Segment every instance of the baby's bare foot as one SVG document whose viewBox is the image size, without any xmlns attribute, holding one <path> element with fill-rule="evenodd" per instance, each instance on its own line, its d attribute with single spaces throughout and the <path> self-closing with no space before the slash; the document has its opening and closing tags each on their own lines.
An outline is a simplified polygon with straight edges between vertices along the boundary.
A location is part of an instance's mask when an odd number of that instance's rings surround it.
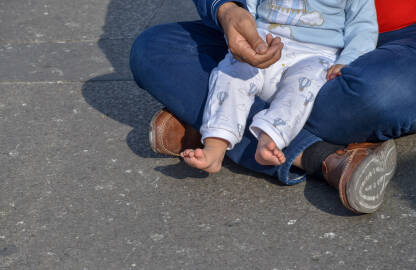
<svg viewBox="0 0 416 270">
<path fill-rule="evenodd" d="M 284 163 L 286 161 L 285 156 L 282 151 L 278 148 L 274 142 L 267 134 L 263 133 L 260 136 L 256 151 L 255 158 L 258 163 L 262 165 L 280 165 Z"/>
<path fill-rule="evenodd" d="M 212 144 L 212 140 L 207 143 L 206 141 L 204 149 L 188 149 L 184 151 L 180 154 L 186 163 L 191 166 L 205 171 L 209 173 L 214 173 L 219 172 L 222 166 L 222 163 L 227 145 L 226 143 L 224 148 L 222 145 L 222 142 L 220 142 L 220 145 Z"/>
</svg>

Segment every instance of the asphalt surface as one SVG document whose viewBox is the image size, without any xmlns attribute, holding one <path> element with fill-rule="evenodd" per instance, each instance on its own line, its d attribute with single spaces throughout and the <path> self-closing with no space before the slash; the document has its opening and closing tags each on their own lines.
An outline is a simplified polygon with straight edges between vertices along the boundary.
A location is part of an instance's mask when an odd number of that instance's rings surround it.
<svg viewBox="0 0 416 270">
<path fill-rule="evenodd" d="M 304 183 L 290 187 L 281 185 L 274 179 L 248 171 L 227 160 L 220 174 L 212 175 L 186 167 L 181 160 L 156 154 L 151 151 L 147 139 L 147 126 L 153 114 L 163 106 L 134 84 L 128 66 L 129 49 L 136 35 L 148 27 L 156 24 L 198 18 L 192 1 L 188 0 L 42 0 L 36 1 L 2 0 L 0 7 L 0 269 L 219 269 L 264 269 L 271 270 L 304 269 L 416 269 L 416 136 L 410 136 L 397 140 L 399 151 L 398 170 L 387 191 L 385 203 L 376 214 L 355 216 L 344 209 L 334 190 L 320 180 L 310 179 Z"/>
</svg>

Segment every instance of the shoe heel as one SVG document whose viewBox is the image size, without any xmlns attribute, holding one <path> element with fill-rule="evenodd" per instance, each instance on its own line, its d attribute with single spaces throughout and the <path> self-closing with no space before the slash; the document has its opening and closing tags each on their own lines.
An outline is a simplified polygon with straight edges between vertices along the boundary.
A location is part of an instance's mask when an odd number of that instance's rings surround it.
<svg viewBox="0 0 416 270">
<path fill-rule="evenodd" d="M 156 118 L 158 118 L 160 114 L 164 112 L 164 110 L 162 110 L 155 113 L 152 118 L 149 125 L 149 131 L 148 136 L 149 140 L 149 144 L 152 150 L 156 153 L 158 153 L 157 149 L 156 148 L 156 137 L 155 122 Z"/>
</svg>

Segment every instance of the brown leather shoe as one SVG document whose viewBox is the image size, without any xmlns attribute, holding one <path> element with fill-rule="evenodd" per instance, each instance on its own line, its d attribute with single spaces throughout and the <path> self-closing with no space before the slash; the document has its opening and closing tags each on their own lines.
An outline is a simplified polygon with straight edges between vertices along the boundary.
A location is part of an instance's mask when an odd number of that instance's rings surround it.
<svg viewBox="0 0 416 270">
<path fill-rule="evenodd" d="M 184 150 L 190 148 L 200 148 L 204 146 L 201 143 L 201 135 L 197 130 L 180 120 L 166 109 L 163 109 L 154 115 L 150 123 L 149 136 L 150 146 L 154 152 L 159 153 L 178 156 Z"/>
<path fill-rule="evenodd" d="M 351 144 L 346 148 L 328 156 L 324 161 L 322 167 L 324 177 L 328 183 L 338 189 L 340 198 L 344 206 L 354 212 L 359 213 L 371 213 L 376 211 L 382 204 L 386 187 L 393 176 L 396 168 L 397 160 L 397 150 L 393 139 L 382 143 L 361 143 Z"/>
</svg>

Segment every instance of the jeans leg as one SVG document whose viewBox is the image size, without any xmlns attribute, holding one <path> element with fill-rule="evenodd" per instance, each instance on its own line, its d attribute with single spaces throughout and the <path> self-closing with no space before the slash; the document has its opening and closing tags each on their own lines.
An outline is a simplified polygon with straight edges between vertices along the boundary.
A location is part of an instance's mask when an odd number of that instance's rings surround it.
<svg viewBox="0 0 416 270">
<path fill-rule="evenodd" d="M 416 112 L 415 108 L 416 100 L 416 35 L 406 35 L 401 38 L 400 34 L 394 39 L 386 42 L 375 50 L 362 56 L 342 70 L 342 76 L 326 83 L 320 91 L 308 122 L 305 128 L 326 141 L 338 144 L 348 144 L 353 142 L 374 141 L 382 141 L 416 132 Z"/>
<path fill-rule="evenodd" d="M 305 127 L 284 151 L 287 161 L 281 166 L 262 166 L 256 163 L 254 157 L 257 141 L 246 128 L 242 141 L 232 150 L 226 153 L 234 162 L 251 170 L 277 177 L 286 184 L 294 184 L 304 180 L 303 172 L 291 166 L 294 159 L 310 145 L 321 140 L 320 136 L 330 142 L 341 144 L 371 140 L 384 140 L 410 133 L 416 132 L 416 110 L 412 109 L 416 103 L 416 75 L 416 56 L 415 41 L 412 35 L 403 35 L 399 33 L 385 38 L 385 43 L 378 49 L 359 58 L 343 71 L 343 76 L 325 84 L 317 97 L 311 116 Z M 208 80 L 210 72 L 226 54 L 227 48 L 222 34 L 198 22 L 178 23 L 157 26 L 143 32 L 137 39 L 133 45 L 130 62 L 132 71 L 138 85 L 146 90 L 180 118 L 198 129 L 201 124 L 203 110 L 208 90 Z M 257 97 L 249 113 L 248 121 L 251 122 L 252 116 L 268 106 Z"/>
<path fill-rule="evenodd" d="M 376 141 L 382 141 L 412 133 L 416 133 L 416 112 L 414 108 L 416 101 L 416 24 L 396 31 L 381 34 L 379 40 L 379 47 L 374 51 L 362 56 L 342 71 L 343 75 L 325 84 L 318 94 L 310 117 L 304 128 L 285 150 L 287 161 L 281 166 L 277 168 L 277 174 L 279 179 L 287 184 L 295 184 L 305 179 L 301 177 L 304 172 L 291 166 L 294 159 L 308 147 L 314 143 L 323 139 L 329 142 L 346 145 L 353 142 Z"/>
<path fill-rule="evenodd" d="M 416 36 L 416 23 L 407 27 L 397 30 L 383 33 L 379 35 L 378 43 L 377 47 L 379 47 L 383 45 L 391 42 L 398 41 Z"/>
<path fill-rule="evenodd" d="M 155 26 L 141 33 L 132 46 L 130 58 L 130 66 L 134 77 L 138 85 L 147 91 L 178 117 L 194 127 L 199 129 L 202 119 L 202 114 L 208 90 L 208 79 L 211 71 L 224 57 L 227 52 L 227 47 L 222 33 L 204 25 L 201 21 L 176 23 Z"/>
<path fill-rule="evenodd" d="M 134 43 L 131 51 L 130 64 L 133 75 L 138 85 L 147 91 L 178 117 L 199 130 L 201 125 L 203 112 L 208 92 L 208 83 L 211 70 L 216 67 L 226 54 L 228 49 L 222 33 L 204 25 L 201 21 L 157 25 L 141 33 Z M 255 161 L 254 156 L 256 149 L 257 141 L 246 128 L 241 143 L 237 144 L 232 151 L 227 151 L 227 156 L 236 163 L 251 170 L 275 176 L 278 169 L 274 166 L 261 166 Z M 266 108 L 268 104 L 256 97 L 248 117 L 249 124 L 254 114 Z"/>
<path fill-rule="evenodd" d="M 203 111 L 208 91 L 208 82 L 211 70 L 216 67 L 226 54 L 228 49 L 222 33 L 204 25 L 201 21 L 176 23 L 155 26 L 145 31 L 135 40 L 131 51 L 130 64 L 133 75 L 138 85 L 147 91 L 178 117 L 197 129 L 201 127 Z M 237 164 L 254 171 L 277 177 L 286 184 L 294 184 L 304 180 L 304 175 L 302 171 L 294 169 L 293 181 L 286 181 L 291 174 L 290 165 L 278 166 L 263 166 L 257 163 L 254 157 L 257 145 L 257 140 L 246 127 L 241 142 L 235 146 L 232 151 L 227 151 L 227 156 Z M 287 159 L 291 164 L 295 158 L 294 153 L 298 152 L 300 147 L 302 150 L 319 139 L 304 129 L 294 140 L 296 146 L 284 151 Z M 257 96 L 248 115 L 248 123 L 252 122 L 252 117 L 258 112 L 269 106 Z M 281 174 L 278 172 L 282 166 Z"/>
</svg>

